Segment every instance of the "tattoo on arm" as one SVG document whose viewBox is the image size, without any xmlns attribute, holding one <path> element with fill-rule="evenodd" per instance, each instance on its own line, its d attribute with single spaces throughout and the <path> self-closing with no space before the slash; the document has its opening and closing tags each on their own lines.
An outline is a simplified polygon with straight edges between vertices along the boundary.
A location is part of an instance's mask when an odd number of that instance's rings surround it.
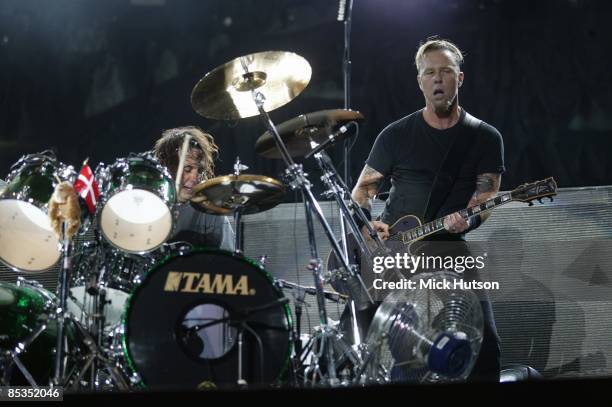
<svg viewBox="0 0 612 407">
<path fill-rule="evenodd" d="M 496 196 L 499 190 L 501 181 L 501 174 L 495 173 L 484 173 L 478 175 L 476 181 L 476 189 L 468 205 L 468 207 L 474 206 L 482 203 Z M 481 221 L 486 220 L 490 214 L 489 212 L 480 213 Z"/>
<path fill-rule="evenodd" d="M 370 199 L 374 197 L 377 193 L 384 176 L 380 173 L 366 164 L 360 175 L 356 185 L 352 192 L 353 199 L 362 207 L 371 210 Z"/>
</svg>

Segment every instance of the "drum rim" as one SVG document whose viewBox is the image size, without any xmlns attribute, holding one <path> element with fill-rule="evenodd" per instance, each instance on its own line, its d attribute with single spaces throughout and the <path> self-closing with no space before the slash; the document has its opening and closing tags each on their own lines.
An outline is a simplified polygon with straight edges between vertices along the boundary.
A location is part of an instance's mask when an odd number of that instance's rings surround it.
<svg viewBox="0 0 612 407">
<path fill-rule="evenodd" d="M 135 385 L 141 388 L 147 388 L 146 384 L 139 373 L 130 354 L 127 341 L 128 331 L 127 325 L 130 311 L 133 299 L 138 290 L 147 282 L 149 275 L 153 273 L 177 257 L 188 256 L 205 253 L 210 254 L 221 254 L 239 260 L 252 266 L 268 280 L 279 298 L 285 298 L 282 290 L 274 282 L 274 278 L 271 273 L 255 261 L 245 256 L 232 251 L 200 246 L 201 247 L 194 247 L 187 251 L 180 251 L 177 253 L 171 253 L 155 264 L 146 272 L 140 284 L 134 287 L 126 300 L 119 324 L 122 333 L 120 338 L 121 348 L 121 354 L 125 359 L 127 369 L 130 375 L 137 378 Z M 283 365 L 274 381 L 270 384 L 282 378 L 287 373 L 290 366 L 291 354 L 293 350 L 293 343 L 289 337 L 287 351 L 284 357 L 284 361 Z M 284 313 L 287 332 L 290 333 L 293 328 L 293 321 L 289 302 L 282 306 Z"/>
</svg>

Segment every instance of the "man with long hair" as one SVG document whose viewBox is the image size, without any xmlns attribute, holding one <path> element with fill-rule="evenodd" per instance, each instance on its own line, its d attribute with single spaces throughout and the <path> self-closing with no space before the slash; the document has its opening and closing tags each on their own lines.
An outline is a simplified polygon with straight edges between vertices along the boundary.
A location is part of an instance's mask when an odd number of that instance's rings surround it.
<svg viewBox="0 0 612 407">
<path fill-rule="evenodd" d="M 189 201 L 193 195 L 193 189 L 198 183 L 214 177 L 214 161 L 218 153 L 218 148 L 212 136 L 196 126 L 184 126 L 165 130 L 162 134 L 161 138 L 156 141 L 154 148 L 154 154 L 161 164 L 167 167 L 171 174 L 176 179 L 179 162 L 179 158 L 185 136 L 189 133 L 191 137 L 183 168 L 180 189 L 178 200 L 180 204 L 178 209 L 179 213 L 175 235 L 172 240 L 183 240 L 198 246 L 217 247 L 227 250 L 234 250 L 234 235 L 228 219 L 223 216 L 210 215 L 193 208 Z"/>
</svg>

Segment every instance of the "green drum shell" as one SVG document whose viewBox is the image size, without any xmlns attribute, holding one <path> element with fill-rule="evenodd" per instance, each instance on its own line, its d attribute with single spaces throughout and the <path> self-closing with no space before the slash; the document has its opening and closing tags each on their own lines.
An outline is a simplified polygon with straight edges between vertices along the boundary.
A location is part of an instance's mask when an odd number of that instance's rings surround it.
<svg viewBox="0 0 612 407">
<path fill-rule="evenodd" d="M 32 203 L 46 212 L 49 200 L 57 184 L 54 174 L 56 174 L 57 166 L 53 165 L 51 161 L 44 161 L 39 163 L 26 164 L 21 168 L 14 171 L 9 178 L 8 184 L 3 192 L 0 196 L 0 199 L 14 199 Z"/>
<path fill-rule="evenodd" d="M 140 157 L 132 157 L 125 159 L 121 159 L 109 169 L 109 180 L 106 181 L 104 188 L 105 201 L 112 196 L 130 187 L 134 189 L 143 189 L 154 193 L 167 203 L 174 204 L 176 200 L 176 195 L 175 186 L 170 175 L 165 168 L 158 164 Z"/>
<path fill-rule="evenodd" d="M 40 288 L 25 286 L 18 286 L 14 284 L 0 282 L 0 349 L 7 350 L 14 350 L 17 345 L 24 340 L 43 323 L 47 325 L 46 329 L 31 343 L 24 350 L 19 357 L 21 361 L 38 385 L 48 385 L 52 375 L 55 359 L 55 350 L 57 338 L 57 323 L 48 317 L 54 305 L 54 295 Z M 77 328 L 71 320 L 67 320 L 65 326 L 69 352 L 72 356 L 83 352 L 85 348 Z M 12 369 L 11 385 L 30 385 L 15 365 Z M 73 368 L 77 358 L 69 358 L 69 369 Z"/>
<path fill-rule="evenodd" d="M 47 322 L 47 313 L 51 305 L 50 301 L 42 295 L 40 291 L 34 288 L 5 283 L 0 283 L 0 315 L 3 315 L 0 319 L 0 347 L 6 349 L 10 349 L 23 340 L 41 323 Z"/>
</svg>

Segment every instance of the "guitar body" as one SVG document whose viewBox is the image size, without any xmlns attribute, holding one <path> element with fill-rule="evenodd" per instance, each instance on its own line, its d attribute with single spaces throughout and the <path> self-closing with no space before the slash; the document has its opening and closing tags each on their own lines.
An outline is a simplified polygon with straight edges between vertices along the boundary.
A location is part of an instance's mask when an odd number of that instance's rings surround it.
<svg viewBox="0 0 612 407">
<path fill-rule="evenodd" d="M 407 231 L 416 227 L 421 226 L 421 221 L 417 216 L 411 215 L 405 215 L 396 221 L 389 229 L 390 235 Z M 347 235 L 347 250 L 349 257 L 349 264 L 361 265 L 362 254 L 356 239 L 352 232 Z M 340 276 L 339 278 L 331 279 L 330 283 L 335 290 L 340 293 L 346 295 L 352 295 L 351 291 L 358 288 L 350 284 L 350 282 Z M 328 255 L 326 263 L 328 272 L 335 270 L 343 270 L 342 263 L 332 249 Z M 410 245 L 405 249 L 410 253 Z M 338 243 L 342 248 L 342 242 L 340 241 Z"/>
</svg>

